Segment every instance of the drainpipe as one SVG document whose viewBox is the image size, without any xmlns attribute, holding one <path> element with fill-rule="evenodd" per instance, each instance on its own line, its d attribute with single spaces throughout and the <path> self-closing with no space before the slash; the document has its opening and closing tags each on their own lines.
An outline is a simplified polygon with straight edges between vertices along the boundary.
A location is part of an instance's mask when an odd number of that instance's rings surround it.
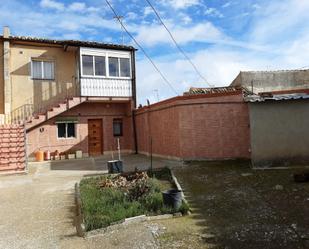
<svg viewBox="0 0 309 249">
<path fill-rule="evenodd" d="M 133 128 L 134 138 L 135 154 L 138 154 L 138 144 L 137 137 L 136 122 L 135 115 L 135 111 L 133 108 L 132 112 L 132 116 Z"/>
<path fill-rule="evenodd" d="M 138 149 L 137 132 L 136 127 L 135 110 L 137 105 L 136 100 L 136 73 L 135 56 L 135 50 L 132 50 L 131 53 L 131 57 L 132 83 L 132 89 L 133 105 L 133 109 L 131 104 L 132 113 L 132 117 L 133 127 L 134 138 L 135 154 L 138 154 Z"/>
<path fill-rule="evenodd" d="M 4 113 L 6 114 L 10 114 L 11 110 L 12 98 L 11 86 L 10 71 L 10 40 L 9 42 L 10 32 L 9 27 L 5 26 L 3 29 L 3 40 L 4 38 L 3 47 L 3 53 L 4 73 Z"/>
</svg>

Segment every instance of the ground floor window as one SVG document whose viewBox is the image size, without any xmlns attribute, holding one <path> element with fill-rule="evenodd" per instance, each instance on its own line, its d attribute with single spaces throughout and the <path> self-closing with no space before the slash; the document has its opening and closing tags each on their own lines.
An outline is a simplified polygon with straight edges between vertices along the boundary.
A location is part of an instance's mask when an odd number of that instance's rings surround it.
<svg viewBox="0 0 309 249">
<path fill-rule="evenodd" d="M 122 136 L 123 134 L 123 124 L 122 119 L 113 119 L 113 135 L 116 136 Z"/>
<path fill-rule="evenodd" d="M 63 123 L 57 123 L 57 130 L 58 138 L 75 138 L 76 136 L 76 123 L 70 122 L 67 122 Z"/>
</svg>

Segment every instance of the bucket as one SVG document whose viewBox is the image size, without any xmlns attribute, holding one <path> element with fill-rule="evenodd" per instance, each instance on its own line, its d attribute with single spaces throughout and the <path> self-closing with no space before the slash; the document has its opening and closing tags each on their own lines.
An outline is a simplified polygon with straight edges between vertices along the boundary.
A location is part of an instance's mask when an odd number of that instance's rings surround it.
<svg viewBox="0 0 309 249">
<path fill-rule="evenodd" d="M 173 207 L 174 210 L 178 210 L 180 207 L 182 203 L 182 191 L 180 190 L 174 189 L 170 189 L 172 190 L 169 190 L 162 192 L 163 198 L 163 203 L 168 206 Z"/>
<path fill-rule="evenodd" d="M 108 169 L 108 173 L 119 173 L 123 172 L 123 164 L 121 160 L 114 160 L 112 161 L 108 161 L 107 164 Z"/>
<path fill-rule="evenodd" d="M 44 152 L 42 151 L 37 151 L 35 154 L 36 161 L 39 162 L 40 162 L 44 161 Z"/>
<path fill-rule="evenodd" d="M 44 154 L 44 160 L 46 161 L 51 160 L 50 151 L 45 151 Z"/>
</svg>

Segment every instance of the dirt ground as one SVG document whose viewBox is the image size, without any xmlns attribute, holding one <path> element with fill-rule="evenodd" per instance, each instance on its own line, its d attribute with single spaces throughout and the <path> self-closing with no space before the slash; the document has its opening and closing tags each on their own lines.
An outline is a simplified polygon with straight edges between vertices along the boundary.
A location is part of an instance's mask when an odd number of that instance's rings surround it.
<svg viewBox="0 0 309 249">
<path fill-rule="evenodd" d="M 204 239 L 204 248 L 232 248 L 239 249 L 246 248 L 276 249 L 283 248 L 288 249 L 309 248 L 309 183 L 294 183 L 292 174 L 303 170 L 299 169 L 252 170 L 247 162 L 193 162 L 184 167 L 175 169 L 174 173 L 180 182 L 193 209 L 192 219 L 196 220 L 195 224 L 202 229 L 201 235 Z"/>
</svg>

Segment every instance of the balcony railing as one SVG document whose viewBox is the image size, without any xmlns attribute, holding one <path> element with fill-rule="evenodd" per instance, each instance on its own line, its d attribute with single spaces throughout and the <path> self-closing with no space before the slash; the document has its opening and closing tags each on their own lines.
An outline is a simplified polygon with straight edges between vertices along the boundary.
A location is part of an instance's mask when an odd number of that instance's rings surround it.
<svg viewBox="0 0 309 249">
<path fill-rule="evenodd" d="M 131 79 L 127 79 L 105 78 L 87 78 L 83 77 L 82 79 L 81 77 L 81 96 L 107 97 L 131 97 L 132 95 L 132 89 L 131 85 L 132 83 Z"/>
<path fill-rule="evenodd" d="M 0 117 L 0 124 L 22 123 L 28 119 L 32 116 L 39 114 L 43 114 L 54 107 L 63 102 L 68 98 L 81 96 L 84 97 L 132 97 L 132 83 L 131 79 L 123 79 L 101 78 L 80 78 L 80 84 L 74 79 L 73 83 L 69 83 L 65 85 L 62 89 L 55 92 L 54 89 L 48 89 L 25 100 L 23 105 L 13 110 L 10 114 L 2 115 Z"/>
</svg>

